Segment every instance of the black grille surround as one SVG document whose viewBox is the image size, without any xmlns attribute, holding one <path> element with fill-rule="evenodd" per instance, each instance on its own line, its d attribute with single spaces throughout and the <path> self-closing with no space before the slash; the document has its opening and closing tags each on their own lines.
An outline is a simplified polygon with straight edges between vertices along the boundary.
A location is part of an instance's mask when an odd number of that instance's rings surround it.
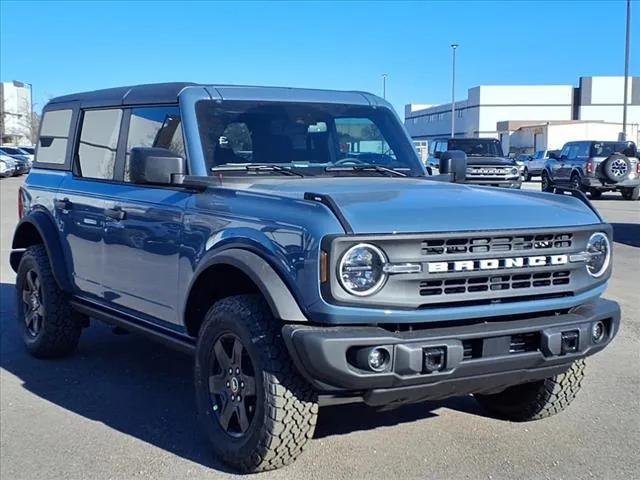
<svg viewBox="0 0 640 480">
<path fill-rule="evenodd" d="M 597 279 L 588 274 L 584 261 L 569 258 L 585 251 L 589 237 L 596 232 L 604 232 L 611 238 L 611 227 L 605 223 L 585 226 L 541 229 L 419 234 L 335 236 L 326 240 L 325 246 L 330 258 L 330 271 L 336 272 L 322 288 L 323 297 L 331 303 L 376 308 L 410 310 L 464 307 L 531 301 L 574 296 L 597 287 L 608 279 L 608 273 Z M 420 272 L 390 274 L 380 291 L 368 297 L 355 297 L 344 290 L 337 281 L 339 261 L 343 253 L 357 243 L 369 243 L 383 249 L 391 265 L 420 265 Z M 465 268 L 455 268 L 462 262 Z M 544 259 L 532 262 L 531 258 Z"/>
</svg>

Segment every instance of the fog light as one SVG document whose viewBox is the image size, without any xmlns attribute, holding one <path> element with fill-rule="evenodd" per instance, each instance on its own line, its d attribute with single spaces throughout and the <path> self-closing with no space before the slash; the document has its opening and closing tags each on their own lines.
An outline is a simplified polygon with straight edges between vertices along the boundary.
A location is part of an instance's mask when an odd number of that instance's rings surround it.
<svg viewBox="0 0 640 480">
<path fill-rule="evenodd" d="M 376 372 L 380 372 L 386 369 L 389 362 L 390 357 L 388 352 L 386 349 L 377 347 L 370 350 L 367 359 L 369 368 Z"/>
<path fill-rule="evenodd" d="M 440 371 L 444 369 L 446 364 L 446 347 L 429 347 L 424 349 L 424 372 L 429 373 Z"/>
<path fill-rule="evenodd" d="M 604 340 L 606 332 L 606 329 L 604 323 L 600 321 L 597 322 L 592 325 L 592 343 L 597 344 Z"/>
<path fill-rule="evenodd" d="M 561 339 L 561 355 L 569 353 L 573 353 L 578 351 L 579 339 L 579 331 L 568 331 L 566 332 L 562 332 Z"/>
</svg>

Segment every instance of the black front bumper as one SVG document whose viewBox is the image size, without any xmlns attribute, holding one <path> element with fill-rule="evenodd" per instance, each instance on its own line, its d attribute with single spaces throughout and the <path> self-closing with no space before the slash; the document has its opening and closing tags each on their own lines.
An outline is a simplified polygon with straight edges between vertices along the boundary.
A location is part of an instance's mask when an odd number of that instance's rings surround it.
<svg viewBox="0 0 640 480">
<path fill-rule="evenodd" d="M 503 187 L 510 188 L 521 188 L 522 181 L 521 177 L 514 177 L 510 178 L 500 177 L 490 177 L 467 177 L 464 183 L 472 184 L 476 185 L 493 186 Z"/>
<path fill-rule="evenodd" d="M 396 403 L 406 403 L 473 393 L 487 393 L 500 391 L 511 385 L 547 378 L 562 372 L 574 361 L 602 350 L 615 336 L 619 328 L 620 310 L 617 303 L 602 299 L 574 308 L 570 313 L 541 315 L 515 319 L 488 320 L 471 324 L 435 327 L 403 332 L 392 332 L 380 327 L 327 327 L 296 325 L 284 325 L 283 336 L 290 353 L 299 370 L 318 391 L 332 395 L 357 396 L 370 405 L 386 405 Z M 378 346 L 385 348 L 390 354 L 389 365 L 384 371 L 377 373 L 364 368 L 354 360 L 359 350 Z M 429 373 L 425 365 L 425 355 L 434 348 L 441 348 L 445 352 L 442 370 Z M 605 324 L 606 337 L 596 345 L 591 338 L 592 326 L 600 320 Z M 563 353 L 562 338 L 568 332 L 575 336 L 575 351 Z"/>
</svg>

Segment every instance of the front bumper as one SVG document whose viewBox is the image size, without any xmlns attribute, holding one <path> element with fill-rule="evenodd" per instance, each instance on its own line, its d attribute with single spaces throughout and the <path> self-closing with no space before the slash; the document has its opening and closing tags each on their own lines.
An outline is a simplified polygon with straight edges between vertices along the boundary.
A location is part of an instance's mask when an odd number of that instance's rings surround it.
<svg viewBox="0 0 640 480">
<path fill-rule="evenodd" d="M 471 176 L 467 176 L 464 183 L 480 185 L 494 186 L 512 188 L 521 188 L 522 180 L 521 176 L 508 178 L 502 177 L 493 177 Z"/>
<path fill-rule="evenodd" d="M 357 396 L 370 405 L 385 405 L 418 401 L 474 393 L 487 393 L 500 391 L 511 385 L 547 378 L 565 371 L 573 361 L 594 354 L 608 345 L 618 332 L 621 310 L 616 302 L 600 299 L 591 303 L 579 306 L 564 314 L 541 314 L 515 319 L 489 319 L 471 324 L 435 327 L 403 332 L 392 332 L 380 327 L 370 326 L 321 327 L 317 326 L 287 325 L 283 326 L 283 336 L 292 358 L 300 371 L 318 391 L 334 395 Z M 379 374 L 357 366 L 353 359 L 359 350 L 376 346 L 384 347 L 390 354 L 389 366 Z M 444 348 L 444 364 L 441 370 L 428 373 L 425 367 L 425 355 L 430 348 Z M 591 329 L 596 321 L 603 321 L 607 330 L 603 340 L 596 344 L 591 340 Z M 575 352 L 562 352 L 562 335 L 568 332 L 576 332 Z"/>
<path fill-rule="evenodd" d="M 640 185 L 640 176 L 636 176 L 617 183 L 609 183 L 603 182 L 600 178 L 594 177 L 583 177 L 581 182 L 584 187 L 605 190 L 616 190 L 620 188 L 634 188 Z"/>
</svg>

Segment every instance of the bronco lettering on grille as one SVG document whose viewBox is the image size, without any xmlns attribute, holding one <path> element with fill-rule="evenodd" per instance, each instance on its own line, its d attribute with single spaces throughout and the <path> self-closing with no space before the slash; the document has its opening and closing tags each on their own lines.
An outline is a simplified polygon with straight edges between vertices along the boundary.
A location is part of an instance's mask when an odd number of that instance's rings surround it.
<svg viewBox="0 0 640 480">
<path fill-rule="evenodd" d="M 513 257 L 496 259 L 466 260 L 447 262 L 429 262 L 427 268 L 428 273 L 437 273 L 469 271 L 506 269 L 530 267 L 537 267 L 551 265 L 563 265 L 569 263 L 569 256 L 562 254 L 560 255 L 521 257 Z"/>
</svg>

